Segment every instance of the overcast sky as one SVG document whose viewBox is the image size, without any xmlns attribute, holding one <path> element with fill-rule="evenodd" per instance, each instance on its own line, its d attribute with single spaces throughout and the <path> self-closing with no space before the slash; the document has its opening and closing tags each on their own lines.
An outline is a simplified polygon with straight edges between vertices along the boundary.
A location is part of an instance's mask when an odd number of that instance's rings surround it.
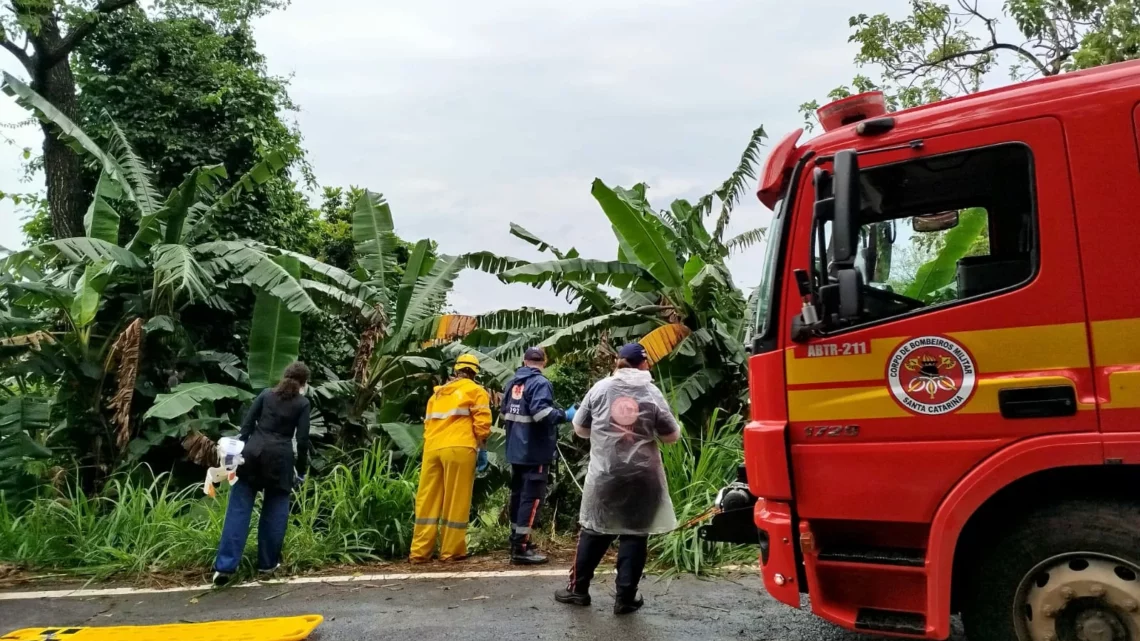
<svg viewBox="0 0 1140 641">
<path fill-rule="evenodd" d="M 852 12 L 905 14 L 906 0 L 799 2 L 767 0 L 480 0 L 293 0 L 292 7 L 257 21 L 254 34 L 273 74 L 292 76 L 290 93 L 302 110 L 296 114 L 317 179 L 326 186 L 362 185 L 385 194 L 391 203 L 398 233 L 407 240 L 432 237 L 446 254 L 488 250 L 533 260 L 538 252 L 507 233 L 510 221 L 565 249 L 574 246 L 586 257 L 614 259 L 617 246 L 605 217 L 588 191 L 595 176 L 611 184 L 649 183 L 651 202 L 660 209 L 677 197 L 697 198 L 729 175 L 754 128 L 763 124 L 774 141 L 802 123 L 796 106 L 852 78 L 854 46 L 847 43 Z M 523 286 L 504 286 L 488 274 L 464 273 L 450 302 L 456 309 L 470 313 L 526 305 L 561 307 L 555 296 Z M 0 189 L 10 192 L 42 189 L 42 182 L 20 184 L 20 148 L 41 146 L 36 128 L 1 132 L 15 139 L 14 147 L 0 146 Z M 754 184 L 738 210 L 732 228 L 738 231 L 767 223 L 771 215 L 754 197 Z M 759 246 L 731 260 L 738 285 L 753 287 L 762 250 Z M 0 205 L 0 246 L 20 246 L 19 217 L 7 201 Z M 28 117 L 7 99 L 0 101 L 0 122 L 10 123 Z M 18 71 L 10 55 L 0 54 L 2 68 Z"/>
</svg>

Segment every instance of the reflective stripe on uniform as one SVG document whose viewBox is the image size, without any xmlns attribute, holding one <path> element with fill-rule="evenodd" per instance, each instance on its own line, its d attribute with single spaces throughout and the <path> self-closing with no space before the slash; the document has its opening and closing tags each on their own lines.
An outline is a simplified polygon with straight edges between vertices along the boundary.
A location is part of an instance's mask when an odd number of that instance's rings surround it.
<svg viewBox="0 0 1140 641">
<path fill-rule="evenodd" d="M 521 535 L 529 535 L 532 531 L 532 527 L 526 527 L 514 526 L 514 533 Z"/>
<path fill-rule="evenodd" d="M 457 408 L 444 412 L 434 412 L 426 415 L 426 419 L 433 420 L 438 420 L 447 418 L 453 416 L 465 416 L 470 415 L 470 409 L 466 408 Z"/>
<path fill-rule="evenodd" d="M 519 423 L 532 423 L 534 419 L 530 416 L 524 415 L 512 414 L 508 413 L 503 415 L 503 420 Z"/>
<path fill-rule="evenodd" d="M 435 518 L 415 518 L 415 525 L 437 525 L 440 521 L 439 516 Z"/>
<path fill-rule="evenodd" d="M 464 530 L 468 528 L 468 523 L 466 522 L 461 523 L 457 522 L 447 521 L 445 520 L 440 523 L 445 527 Z"/>
<path fill-rule="evenodd" d="M 552 412 L 554 411 L 554 407 L 548 407 L 542 410 L 541 410 L 534 415 L 534 420 L 542 420 Z"/>
</svg>

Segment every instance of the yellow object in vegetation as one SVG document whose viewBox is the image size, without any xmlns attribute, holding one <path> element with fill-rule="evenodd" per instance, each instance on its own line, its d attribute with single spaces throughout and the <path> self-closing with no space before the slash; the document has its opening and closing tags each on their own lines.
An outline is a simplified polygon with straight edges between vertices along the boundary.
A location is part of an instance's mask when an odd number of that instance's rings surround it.
<svg viewBox="0 0 1140 641">
<path fill-rule="evenodd" d="M 30 628 L 16 631 L 1 637 L 4 641 L 301 641 L 307 638 L 324 619 L 320 614 L 300 616 L 231 621 L 132 626 Z"/>
<path fill-rule="evenodd" d="M 640 343 L 646 350 L 651 366 L 670 354 L 682 340 L 691 334 L 691 330 L 682 323 L 672 323 L 657 328 L 641 339 Z"/>
</svg>

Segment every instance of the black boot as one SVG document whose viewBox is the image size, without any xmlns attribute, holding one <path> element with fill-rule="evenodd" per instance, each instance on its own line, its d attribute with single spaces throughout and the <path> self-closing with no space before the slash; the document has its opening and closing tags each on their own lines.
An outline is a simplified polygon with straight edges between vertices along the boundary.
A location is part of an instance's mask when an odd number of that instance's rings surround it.
<svg viewBox="0 0 1140 641">
<path fill-rule="evenodd" d="M 540 565 L 548 562 L 547 557 L 538 553 L 530 546 L 525 543 L 512 544 L 510 563 L 513 565 Z"/>
<path fill-rule="evenodd" d="M 632 597 L 618 594 L 615 599 L 613 611 L 615 615 L 621 615 L 633 613 L 637 611 L 643 606 L 644 602 L 642 597 L 635 593 Z"/>
<path fill-rule="evenodd" d="M 575 592 L 567 588 L 562 588 L 557 590 L 554 597 L 557 602 L 567 604 L 581 606 L 589 606 L 591 603 L 591 598 L 588 592 L 584 593 Z"/>
</svg>

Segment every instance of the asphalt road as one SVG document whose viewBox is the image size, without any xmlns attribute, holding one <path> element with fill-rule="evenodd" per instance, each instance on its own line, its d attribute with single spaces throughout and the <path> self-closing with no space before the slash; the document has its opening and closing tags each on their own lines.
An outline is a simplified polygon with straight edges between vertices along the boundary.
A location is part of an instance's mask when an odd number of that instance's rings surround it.
<svg viewBox="0 0 1140 641">
<path fill-rule="evenodd" d="M 277 584 L 215 591 L 0 601 L 0 635 L 20 628 L 157 624 L 311 614 L 323 614 L 325 621 L 311 638 L 315 641 L 422 640 L 592 639 L 629 641 L 677 639 L 775 641 L 854 641 L 872 638 L 839 630 L 805 612 L 785 607 L 764 594 L 759 579 L 753 575 L 735 575 L 708 581 L 686 577 L 670 581 L 647 580 L 641 588 L 647 604 L 640 613 L 617 618 L 612 613 L 612 588 L 603 576 L 593 588 L 594 604 L 586 609 L 554 603 L 551 593 L 564 582 L 558 577 L 451 579 L 420 579 L 381 583 L 353 583 Z"/>
</svg>

